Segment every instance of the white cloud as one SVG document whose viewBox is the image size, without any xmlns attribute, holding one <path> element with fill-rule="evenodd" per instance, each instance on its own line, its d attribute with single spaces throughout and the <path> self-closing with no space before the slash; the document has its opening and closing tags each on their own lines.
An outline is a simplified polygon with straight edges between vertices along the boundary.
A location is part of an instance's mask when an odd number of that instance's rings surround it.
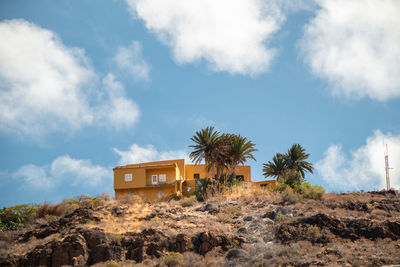
<svg viewBox="0 0 400 267">
<path fill-rule="evenodd" d="M 268 45 L 274 34 L 280 27 L 284 20 L 284 16 L 281 11 L 281 7 L 274 1 L 246 0 L 222 0 L 218 1 L 212 0 L 205 0 L 201 1 L 195 0 L 126 0 L 132 15 L 143 20 L 147 29 L 154 33 L 165 44 L 172 48 L 174 58 L 179 64 L 196 62 L 206 60 L 214 71 L 225 71 L 232 74 L 255 75 L 267 71 L 277 51 Z"/>
<path fill-rule="evenodd" d="M 2 38 L 0 45 L 0 121 L 1 119 L 0 130 L 18 135 L 39 138 L 50 132 L 63 131 L 73 132 L 89 125 L 93 125 L 104 118 L 103 114 L 96 111 L 101 109 L 99 105 L 115 106 L 121 102 L 126 105 L 133 102 L 124 98 L 122 92 L 117 96 L 113 93 L 92 89 L 96 81 L 96 75 L 88 61 L 83 50 L 65 46 L 57 35 L 53 32 L 23 20 L 9 20 L 0 22 L 0 34 Z M 114 121 L 109 117 L 107 123 L 121 125 L 120 121 Z M 131 120 L 124 125 L 132 126 L 135 121 Z M 104 93 L 107 97 L 103 98 Z"/>
<path fill-rule="evenodd" d="M 192 162 L 189 160 L 188 153 L 184 150 L 160 151 L 157 150 L 153 145 L 149 145 L 142 147 L 136 144 L 132 144 L 128 151 L 122 151 L 116 148 L 113 148 L 114 152 L 120 156 L 119 164 L 123 165 L 154 161 L 162 160 L 183 159 L 187 162 Z"/>
<path fill-rule="evenodd" d="M 301 42 L 301 47 L 306 61 L 310 66 L 313 73 L 320 77 L 328 80 L 331 85 L 334 94 L 350 98 L 356 98 L 367 97 L 381 101 L 400 96 L 400 15 L 400 1 L 394 0 L 373 0 L 359 1 L 337 0 L 317 0 L 320 7 L 315 16 L 305 28 L 304 36 Z"/>
<path fill-rule="evenodd" d="M 341 145 L 331 145 L 325 153 L 324 158 L 316 163 L 316 168 L 322 177 L 329 185 L 334 190 L 363 190 L 381 189 L 386 188 L 384 153 L 384 148 L 383 143 L 388 144 L 389 150 L 389 163 L 394 169 L 390 171 L 391 187 L 399 189 L 400 185 L 400 166 L 396 166 L 400 161 L 400 135 L 395 136 L 390 133 L 384 134 L 379 131 L 375 131 L 374 135 L 368 138 L 365 145 L 350 153 L 350 157 L 343 153 Z"/>
<path fill-rule="evenodd" d="M 59 185 L 64 184 L 71 185 L 76 187 L 79 186 L 100 187 L 106 184 L 111 186 L 113 177 L 112 170 L 98 165 L 93 165 L 90 160 L 75 159 L 65 155 L 66 156 L 61 156 L 52 161 L 51 165 L 39 166 L 31 164 L 23 166 L 14 173 L 13 177 L 16 179 L 22 180 L 23 187 L 38 190 L 46 190 L 54 188 Z"/>
<path fill-rule="evenodd" d="M 150 79 L 149 74 L 150 70 L 150 66 L 144 59 L 142 53 L 142 47 L 140 43 L 136 41 L 133 41 L 130 46 L 126 47 L 120 47 L 114 59 L 120 69 L 127 71 L 128 74 L 133 77 L 134 80 L 140 80 L 149 81 Z"/>
<path fill-rule="evenodd" d="M 130 99 L 126 98 L 125 93 L 125 88 L 120 82 L 116 81 L 113 74 L 108 74 L 103 80 L 103 90 L 107 97 L 102 105 L 99 106 L 97 119 L 98 119 L 96 123 L 105 127 L 110 126 L 116 127 L 117 129 L 128 128 L 136 123 L 139 119 L 140 113 L 138 105 Z"/>
</svg>

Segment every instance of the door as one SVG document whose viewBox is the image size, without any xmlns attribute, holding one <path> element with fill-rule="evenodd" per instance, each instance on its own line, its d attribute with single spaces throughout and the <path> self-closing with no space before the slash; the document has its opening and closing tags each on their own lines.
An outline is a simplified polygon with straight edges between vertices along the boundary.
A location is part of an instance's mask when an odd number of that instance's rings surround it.
<svg viewBox="0 0 400 267">
<path fill-rule="evenodd" d="M 157 184 L 157 175 L 152 175 L 152 183 L 153 185 Z"/>
</svg>

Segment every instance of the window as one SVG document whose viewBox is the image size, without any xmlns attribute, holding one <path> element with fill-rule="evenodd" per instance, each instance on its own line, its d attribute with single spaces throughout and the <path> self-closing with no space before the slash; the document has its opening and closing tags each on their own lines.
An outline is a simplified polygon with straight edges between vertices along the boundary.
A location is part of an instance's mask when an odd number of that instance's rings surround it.
<svg viewBox="0 0 400 267">
<path fill-rule="evenodd" d="M 200 174 L 198 173 L 194 173 L 194 179 L 196 179 L 196 180 L 200 179 Z"/>
<path fill-rule="evenodd" d="M 157 184 L 157 175 L 152 175 L 152 184 Z"/>
<path fill-rule="evenodd" d="M 160 174 L 159 177 L 159 182 L 166 182 L 166 174 Z"/>
<path fill-rule="evenodd" d="M 236 175 L 236 180 L 239 181 L 244 181 L 244 176 L 242 175 Z"/>
<path fill-rule="evenodd" d="M 132 174 L 125 174 L 125 182 L 129 182 L 132 181 Z"/>
</svg>

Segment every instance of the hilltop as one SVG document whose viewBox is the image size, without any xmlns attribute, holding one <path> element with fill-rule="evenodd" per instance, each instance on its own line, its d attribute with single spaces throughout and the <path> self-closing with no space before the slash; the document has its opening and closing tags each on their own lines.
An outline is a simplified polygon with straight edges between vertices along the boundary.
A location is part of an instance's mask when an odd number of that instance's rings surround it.
<svg viewBox="0 0 400 267">
<path fill-rule="evenodd" d="M 60 266 L 64 265 L 81 266 L 91 265 L 98 266 L 282 266 L 376 266 L 400 263 L 400 194 L 396 191 L 359 192 L 343 194 L 325 194 L 321 200 L 301 199 L 282 193 L 248 189 L 248 191 L 235 194 L 212 197 L 204 202 L 198 202 L 193 198 L 146 203 L 134 196 L 121 200 L 104 200 L 95 205 L 81 206 L 59 216 L 47 216 L 37 219 L 24 229 L 0 232 L 0 266 Z"/>
</svg>

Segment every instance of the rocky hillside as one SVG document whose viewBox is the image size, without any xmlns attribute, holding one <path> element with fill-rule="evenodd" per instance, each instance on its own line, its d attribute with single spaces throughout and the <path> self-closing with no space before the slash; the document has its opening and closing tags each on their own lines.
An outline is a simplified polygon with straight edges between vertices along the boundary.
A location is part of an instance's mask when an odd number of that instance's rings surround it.
<svg viewBox="0 0 400 267">
<path fill-rule="evenodd" d="M 117 201 L 108 201 L 96 208 L 79 208 L 71 213 L 58 217 L 48 217 L 38 220 L 24 230 L 0 233 L 0 266 L 89 266 L 238 266 L 375 266 L 400 264 L 400 196 L 397 191 L 341 194 L 327 194 L 320 200 L 305 199 L 288 201 L 278 193 L 251 193 L 234 196 L 223 196 L 212 198 L 205 202 L 198 202 L 193 199 L 174 200 L 155 203 L 144 203 L 135 198 L 121 202 Z"/>
</svg>

